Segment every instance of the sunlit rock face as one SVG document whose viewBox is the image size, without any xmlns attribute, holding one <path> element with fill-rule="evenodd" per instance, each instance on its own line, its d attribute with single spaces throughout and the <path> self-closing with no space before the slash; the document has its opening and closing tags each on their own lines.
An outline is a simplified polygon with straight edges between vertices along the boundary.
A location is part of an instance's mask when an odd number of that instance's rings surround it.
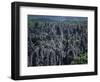
<svg viewBox="0 0 100 82">
<path fill-rule="evenodd" d="M 70 17 L 52 16 L 43 16 L 29 15 L 28 18 L 28 66 L 44 66 L 61 65 L 66 65 L 83 64 L 87 64 L 88 58 L 87 54 L 88 50 L 87 49 L 88 39 L 87 22 L 87 17 Z"/>
</svg>

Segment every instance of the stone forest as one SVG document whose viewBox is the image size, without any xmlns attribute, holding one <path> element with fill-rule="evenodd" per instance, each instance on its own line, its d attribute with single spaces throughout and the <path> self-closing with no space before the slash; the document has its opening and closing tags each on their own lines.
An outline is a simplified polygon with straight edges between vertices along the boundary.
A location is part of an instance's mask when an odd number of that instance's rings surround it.
<svg viewBox="0 0 100 82">
<path fill-rule="evenodd" d="M 88 23 L 87 17 L 77 17 L 59 16 L 45 16 L 39 15 L 41 16 L 35 15 L 28 15 L 28 44 L 27 42 L 28 48 L 28 66 L 46 66 L 63 65 L 70 65 L 83 64 L 87 64 L 88 62 L 88 45 L 87 47 L 88 41 L 88 29 L 87 21 Z"/>
</svg>

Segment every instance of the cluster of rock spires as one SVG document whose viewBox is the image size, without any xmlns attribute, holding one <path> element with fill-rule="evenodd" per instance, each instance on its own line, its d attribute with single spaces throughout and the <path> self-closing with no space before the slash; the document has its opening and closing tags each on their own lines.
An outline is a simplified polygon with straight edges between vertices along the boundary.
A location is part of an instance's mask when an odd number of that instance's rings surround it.
<svg viewBox="0 0 100 82">
<path fill-rule="evenodd" d="M 87 52 L 87 47 L 88 39 L 87 41 L 88 36 L 87 31 L 87 25 L 86 23 L 74 24 L 69 24 L 61 22 L 36 22 L 32 23 L 32 26 L 28 26 L 28 66 L 43 66 L 58 65 L 62 65 L 79 64 L 84 64 L 88 62 L 79 63 L 75 62 L 78 59 L 80 59 L 80 54 L 88 53 Z"/>
</svg>

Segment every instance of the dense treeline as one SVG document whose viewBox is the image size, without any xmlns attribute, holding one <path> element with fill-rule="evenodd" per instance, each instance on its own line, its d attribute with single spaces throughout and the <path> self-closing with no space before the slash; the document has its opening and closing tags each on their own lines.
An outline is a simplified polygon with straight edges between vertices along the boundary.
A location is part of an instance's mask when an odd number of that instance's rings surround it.
<svg viewBox="0 0 100 82">
<path fill-rule="evenodd" d="M 86 64 L 88 60 L 87 59 L 87 29 L 87 25 L 86 21 L 84 21 L 80 23 L 74 23 L 58 22 L 51 22 L 33 21 L 29 21 L 28 24 L 28 66 L 40 66 L 57 65 L 62 65 L 79 64 Z"/>
</svg>

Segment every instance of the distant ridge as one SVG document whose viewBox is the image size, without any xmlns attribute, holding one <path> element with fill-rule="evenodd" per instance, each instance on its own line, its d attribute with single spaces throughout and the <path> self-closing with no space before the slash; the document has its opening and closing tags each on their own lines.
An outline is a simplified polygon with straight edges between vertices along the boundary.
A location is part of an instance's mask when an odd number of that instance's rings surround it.
<svg viewBox="0 0 100 82">
<path fill-rule="evenodd" d="M 39 15 L 28 15 L 28 20 L 34 21 L 38 21 L 47 22 L 45 21 L 50 22 L 82 22 L 86 21 L 86 23 L 88 18 L 86 17 L 79 17 L 65 16 L 53 16 Z"/>
</svg>

